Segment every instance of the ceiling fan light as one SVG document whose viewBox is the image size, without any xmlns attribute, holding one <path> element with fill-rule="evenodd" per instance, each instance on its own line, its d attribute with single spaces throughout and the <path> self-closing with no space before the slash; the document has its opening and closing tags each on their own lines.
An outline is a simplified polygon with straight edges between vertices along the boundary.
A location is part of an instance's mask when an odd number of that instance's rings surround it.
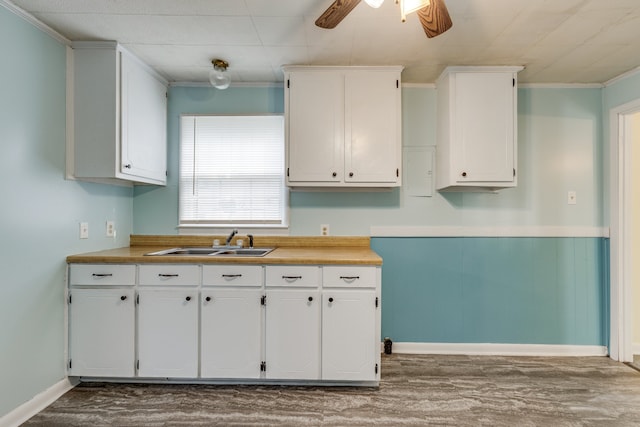
<svg viewBox="0 0 640 427">
<path fill-rule="evenodd" d="M 365 0 L 365 1 L 370 7 L 375 8 L 379 8 L 382 4 L 385 1 L 383 0 Z"/>
<path fill-rule="evenodd" d="M 401 18 L 402 22 L 406 21 L 406 16 L 410 13 L 414 12 L 427 6 L 430 4 L 430 0 L 399 0 L 400 2 L 401 14 Z"/>
</svg>

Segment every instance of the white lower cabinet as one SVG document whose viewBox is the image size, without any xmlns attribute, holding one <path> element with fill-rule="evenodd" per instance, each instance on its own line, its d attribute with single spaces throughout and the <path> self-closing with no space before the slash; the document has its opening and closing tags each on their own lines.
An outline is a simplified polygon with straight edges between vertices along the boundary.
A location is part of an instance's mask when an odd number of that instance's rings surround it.
<svg viewBox="0 0 640 427">
<path fill-rule="evenodd" d="M 374 326 L 376 321 L 377 301 L 375 289 L 356 290 L 324 289 L 322 295 L 322 380 L 348 380 L 371 381 L 376 379 L 378 373 L 379 339 L 375 336 L 376 330 Z"/>
<path fill-rule="evenodd" d="M 202 290 L 201 313 L 201 338 L 200 349 L 201 377 L 206 378 L 260 378 L 261 373 L 262 323 L 262 310 L 261 301 L 263 293 L 261 289 L 248 289 L 206 289 Z"/>
<path fill-rule="evenodd" d="M 198 374 L 198 288 L 185 288 L 174 289 L 144 289 L 138 291 L 138 377 L 146 377 L 196 378 Z"/>
<path fill-rule="evenodd" d="M 120 289 L 107 288 L 71 289 L 69 297 L 69 375 L 77 376 L 106 377 L 133 377 L 135 373 L 134 369 L 135 345 L 134 333 L 135 329 L 135 312 L 134 291 L 131 287 Z"/>
<path fill-rule="evenodd" d="M 91 377 L 150 378 L 220 380 L 347 382 L 371 384 L 380 381 L 380 294 L 381 268 L 376 266 L 263 265 L 199 265 L 179 264 L 103 265 L 71 264 L 69 278 L 69 375 Z"/>
<path fill-rule="evenodd" d="M 316 287 L 305 289 L 267 289 L 266 296 L 266 333 L 265 338 L 266 352 L 266 379 L 287 379 L 316 380 L 320 379 L 320 293 Z"/>
</svg>

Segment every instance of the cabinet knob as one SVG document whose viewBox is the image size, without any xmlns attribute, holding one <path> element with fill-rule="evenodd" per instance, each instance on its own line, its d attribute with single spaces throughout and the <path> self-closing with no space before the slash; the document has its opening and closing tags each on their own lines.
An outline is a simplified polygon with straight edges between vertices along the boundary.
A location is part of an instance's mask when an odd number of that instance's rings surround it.
<svg viewBox="0 0 640 427">
<path fill-rule="evenodd" d="M 189 297 L 188 295 L 185 299 L 186 301 L 190 301 L 191 299 L 190 295 Z"/>
<path fill-rule="evenodd" d="M 337 175 L 336 171 L 335 173 L 334 171 L 332 174 L 333 177 L 336 177 Z"/>
<path fill-rule="evenodd" d="M 208 295 L 205 299 L 205 301 L 210 302 L 212 298 L 209 296 Z"/>
<path fill-rule="evenodd" d="M 132 165 L 130 164 L 126 164 L 125 163 L 124 168 L 129 169 L 131 169 Z"/>
<path fill-rule="evenodd" d="M 462 172 L 461 176 L 462 174 L 462 177 L 466 177 L 467 175 L 467 173 L 466 172 Z"/>
<path fill-rule="evenodd" d="M 124 295 L 119 298 L 123 301 L 125 301 L 127 298 L 127 296 Z"/>
<path fill-rule="evenodd" d="M 331 296 L 328 300 L 331 304 L 334 300 Z"/>
<path fill-rule="evenodd" d="M 311 297 L 308 297 L 308 301 L 311 302 L 313 301 L 313 297 L 309 296 Z"/>
<path fill-rule="evenodd" d="M 353 177 L 354 175 L 353 171 L 352 173 L 351 171 L 349 174 L 349 177 Z"/>
</svg>

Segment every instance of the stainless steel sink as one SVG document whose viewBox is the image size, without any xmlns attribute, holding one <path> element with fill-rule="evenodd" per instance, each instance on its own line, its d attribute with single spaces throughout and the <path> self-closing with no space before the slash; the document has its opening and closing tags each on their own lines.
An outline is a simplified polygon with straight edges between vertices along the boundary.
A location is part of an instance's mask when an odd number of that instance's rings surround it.
<svg viewBox="0 0 640 427">
<path fill-rule="evenodd" d="M 232 257 L 236 256 L 243 257 L 260 257 L 265 255 L 274 250 L 276 248 L 251 248 L 217 247 L 177 247 L 154 252 L 146 253 L 145 256 L 217 256 Z"/>
<path fill-rule="evenodd" d="M 260 257 L 265 255 L 272 251 L 275 248 L 241 248 L 237 249 L 233 249 L 223 250 L 217 252 L 211 255 L 218 256 L 232 256 L 255 257 Z"/>
</svg>

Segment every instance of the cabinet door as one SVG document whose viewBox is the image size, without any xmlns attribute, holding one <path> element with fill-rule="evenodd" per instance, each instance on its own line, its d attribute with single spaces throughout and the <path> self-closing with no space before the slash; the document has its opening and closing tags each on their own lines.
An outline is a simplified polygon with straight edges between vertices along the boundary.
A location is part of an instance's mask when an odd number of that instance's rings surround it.
<svg viewBox="0 0 640 427">
<path fill-rule="evenodd" d="M 167 154 L 166 123 L 167 90 L 164 84 L 151 75 L 141 64 L 123 52 L 121 58 L 121 156 L 120 173 L 130 176 L 144 178 L 163 184 L 166 182 L 166 158 Z"/>
<path fill-rule="evenodd" d="M 391 71 L 360 71 L 346 73 L 345 92 L 345 182 L 378 183 L 386 184 L 400 182 L 401 147 L 400 130 L 400 102 L 399 73 Z"/>
<path fill-rule="evenodd" d="M 262 321 L 262 307 L 260 302 L 263 294 L 260 289 L 235 289 L 231 290 L 214 289 L 202 291 L 200 360 L 201 366 L 201 378 L 260 378 Z"/>
<path fill-rule="evenodd" d="M 320 378 L 320 294 L 316 289 L 300 290 L 302 289 L 286 290 L 279 289 L 267 291 L 266 306 L 266 334 L 265 338 L 266 356 L 266 379 L 282 379 L 315 380 Z"/>
<path fill-rule="evenodd" d="M 343 178 L 344 124 L 344 81 L 341 73 L 316 72 L 291 73 L 289 78 L 287 118 L 288 182 L 340 182 Z"/>
<path fill-rule="evenodd" d="M 377 356 L 380 352 L 379 341 L 376 336 L 376 297 L 375 290 L 347 290 L 325 289 L 322 296 L 322 380 L 358 380 L 362 381 L 377 380 Z"/>
<path fill-rule="evenodd" d="M 75 376 L 118 377 L 133 377 L 135 373 L 134 368 L 134 352 L 135 314 L 134 293 L 133 289 L 71 289 L 69 312 L 69 340 L 70 366 L 69 375 Z"/>
<path fill-rule="evenodd" d="M 452 129 L 454 142 L 453 149 L 453 171 L 459 182 L 510 182 L 514 180 L 514 130 L 515 116 L 513 74 L 501 72 L 485 73 L 460 73 L 455 76 L 455 95 L 454 120 Z"/>
<path fill-rule="evenodd" d="M 198 366 L 198 291 L 194 287 L 184 289 L 160 290 L 140 290 L 138 297 L 138 359 L 139 363 L 138 376 L 143 377 L 157 377 L 192 378 L 197 376 Z"/>
</svg>

